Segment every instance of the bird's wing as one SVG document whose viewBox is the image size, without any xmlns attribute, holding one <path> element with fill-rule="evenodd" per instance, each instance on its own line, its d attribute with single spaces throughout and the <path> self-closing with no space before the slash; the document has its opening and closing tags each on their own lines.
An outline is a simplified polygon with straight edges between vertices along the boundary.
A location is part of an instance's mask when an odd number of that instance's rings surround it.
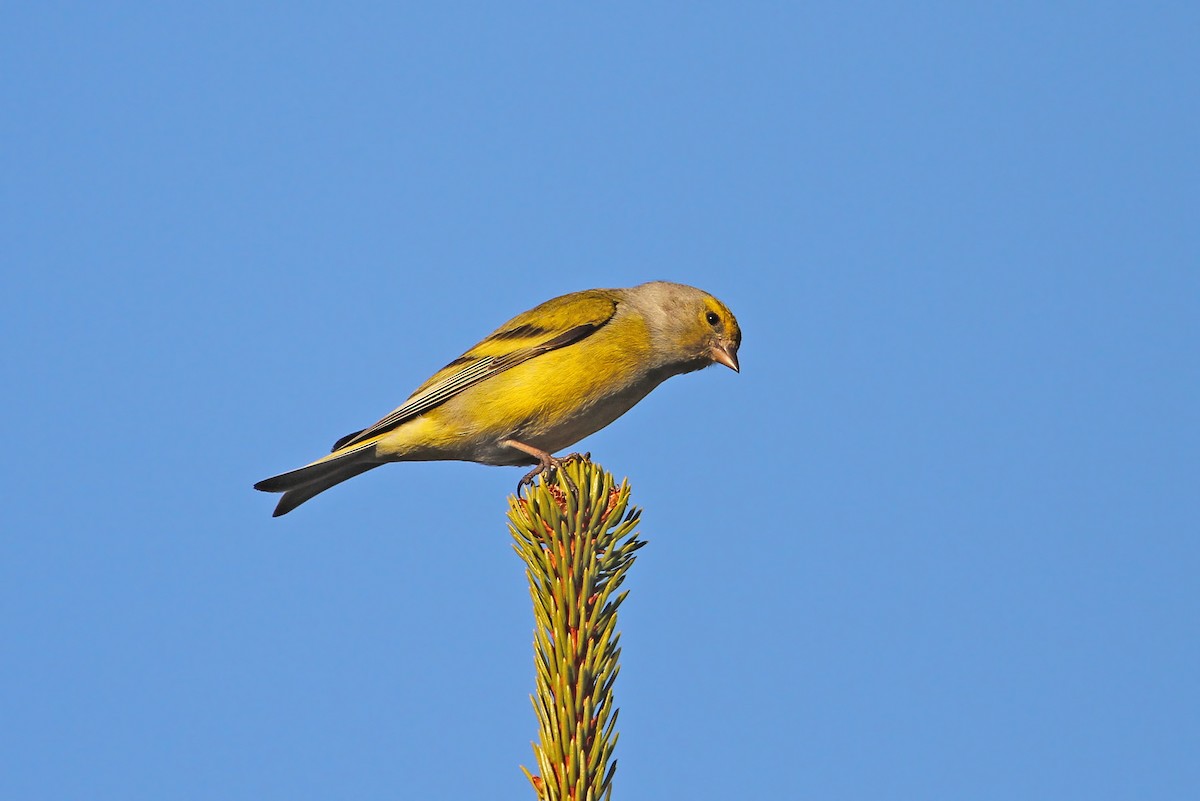
<svg viewBox="0 0 1200 801">
<path fill-rule="evenodd" d="M 333 446 L 333 452 L 384 433 L 415 417 L 436 407 L 462 391 L 501 372 L 545 353 L 580 341 L 606 324 L 616 312 L 616 295 L 608 290 L 589 290 L 553 299 L 514 318 L 432 376 L 402 405 L 368 428 L 342 437 Z"/>
</svg>

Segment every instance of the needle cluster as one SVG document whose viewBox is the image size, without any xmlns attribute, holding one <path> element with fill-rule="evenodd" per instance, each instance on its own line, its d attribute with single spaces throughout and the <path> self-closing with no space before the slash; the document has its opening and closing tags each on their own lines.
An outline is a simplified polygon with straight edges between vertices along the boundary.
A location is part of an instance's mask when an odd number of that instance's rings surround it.
<svg viewBox="0 0 1200 801">
<path fill-rule="evenodd" d="M 539 725 L 539 742 L 533 744 L 539 776 L 522 767 L 541 798 L 550 801 L 590 801 L 610 798 L 616 763 L 613 754 L 617 740 L 613 686 L 619 671 L 619 636 L 616 614 L 628 591 L 617 592 L 639 548 L 645 544 L 635 530 L 641 510 L 629 506 L 630 489 L 626 481 L 616 486 L 611 474 L 586 459 L 565 464 L 550 478 L 543 477 L 522 497 L 510 497 L 509 525 L 516 551 L 525 563 L 535 617 L 536 692 L 531 697 Z"/>
</svg>

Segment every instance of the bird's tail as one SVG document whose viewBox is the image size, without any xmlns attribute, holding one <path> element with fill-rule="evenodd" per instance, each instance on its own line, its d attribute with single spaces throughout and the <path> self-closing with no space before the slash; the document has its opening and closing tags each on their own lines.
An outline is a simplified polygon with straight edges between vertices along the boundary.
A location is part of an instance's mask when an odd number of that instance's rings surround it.
<svg viewBox="0 0 1200 801">
<path fill-rule="evenodd" d="M 335 453 L 303 467 L 262 480 L 254 485 L 255 489 L 267 492 L 284 493 L 273 513 L 274 518 L 283 515 L 332 486 L 386 463 L 376 457 L 374 442 L 340 453 Z"/>
</svg>

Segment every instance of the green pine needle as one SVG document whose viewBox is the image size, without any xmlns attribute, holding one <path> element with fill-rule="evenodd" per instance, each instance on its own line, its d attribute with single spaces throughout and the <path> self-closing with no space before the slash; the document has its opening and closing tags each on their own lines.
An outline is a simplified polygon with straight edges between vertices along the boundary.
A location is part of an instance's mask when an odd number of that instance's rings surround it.
<svg viewBox="0 0 1200 801">
<path fill-rule="evenodd" d="M 630 489 L 626 481 L 616 487 L 612 475 L 585 458 L 567 462 L 550 480 L 540 479 L 522 498 L 510 497 L 509 525 L 516 551 L 526 565 L 535 619 L 535 693 L 531 698 L 539 728 L 539 743 L 532 744 L 539 774 L 521 768 L 541 798 L 547 801 L 594 801 L 610 799 L 616 764 L 613 754 L 617 739 L 613 686 L 619 670 L 619 637 L 616 614 L 628 591 L 616 593 L 644 540 L 639 540 L 636 530 L 640 510 L 629 505 Z"/>
</svg>

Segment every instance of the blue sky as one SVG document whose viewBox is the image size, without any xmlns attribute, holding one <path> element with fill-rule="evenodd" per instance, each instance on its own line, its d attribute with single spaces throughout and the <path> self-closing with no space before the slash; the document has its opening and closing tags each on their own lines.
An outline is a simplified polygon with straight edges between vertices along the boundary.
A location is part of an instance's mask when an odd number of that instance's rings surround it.
<svg viewBox="0 0 1200 801">
<path fill-rule="evenodd" d="M 458 5 L 419 9 L 383 4 L 25 4 L 0 11 L 0 312 L 5 460 L 0 568 L 0 797 L 18 799 L 532 798 L 517 764 L 532 764 L 532 612 L 503 516 L 518 470 L 449 463 L 392 465 L 343 485 L 278 521 L 252 482 L 319 456 L 335 438 L 380 418 L 430 374 L 513 314 L 566 291 L 664 278 L 703 286 L 730 305 L 744 328 L 741 375 L 718 369 L 674 379 L 583 447 L 633 486 L 645 537 L 624 611 L 616 799 L 1179 799 L 1200 795 L 1200 608 L 1197 485 L 1200 473 L 1200 115 L 1194 3 L 861 4 Z"/>
</svg>

